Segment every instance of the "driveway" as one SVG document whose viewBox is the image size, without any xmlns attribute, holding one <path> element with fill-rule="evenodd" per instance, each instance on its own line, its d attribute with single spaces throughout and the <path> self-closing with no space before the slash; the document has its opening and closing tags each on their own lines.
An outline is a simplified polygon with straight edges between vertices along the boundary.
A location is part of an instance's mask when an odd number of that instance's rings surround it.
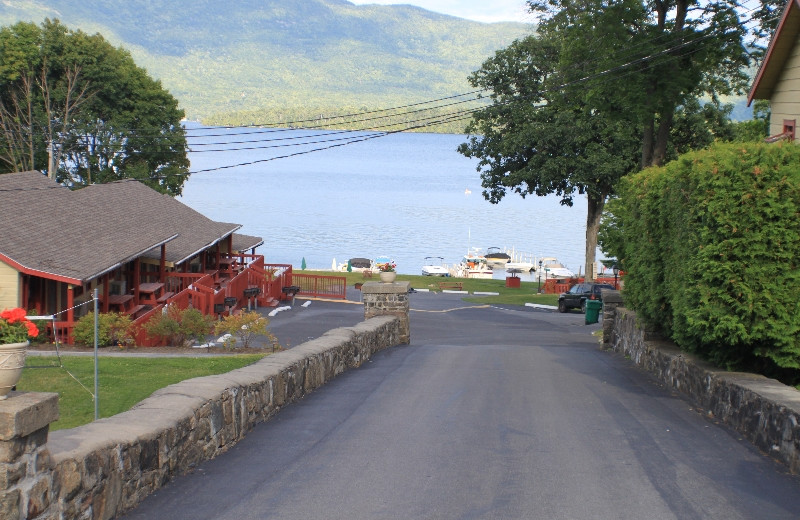
<svg viewBox="0 0 800 520">
<path fill-rule="evenodd" d="M 237 447 L 162 488 L 124 518 L 132 519 L 565 519 L 796 519 L 800 510 L 800 480 L 723 426 L 716 424 L 621 356 L 599 350 L 598 325 L 585 326 L 582 314 L 467 304 L 457 295 L 417 293 L 411 295 L 411 344 L 386 349 L 360 368 L 347 372 L 299 402 L 287 406 L 270 421 L 257 427 Z M 297 342 L 320 322 L 345 322 L 362 310 L 355 305 L 316 302 L 275 316 L 272 325 Z"/>
</svg>

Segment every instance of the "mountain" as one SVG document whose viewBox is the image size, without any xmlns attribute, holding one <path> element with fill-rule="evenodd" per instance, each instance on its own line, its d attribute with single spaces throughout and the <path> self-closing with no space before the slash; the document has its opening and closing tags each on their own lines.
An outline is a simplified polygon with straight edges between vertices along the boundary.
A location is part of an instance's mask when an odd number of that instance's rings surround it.
<svg viewBox="0 0 800 520">
<path fill-rule="evenodd" d="M 57 19 L 70 28 L 103 35 L 107 40 L 130 51 L 135 60 L 176 97 L 189 118 L 209 122 L 232 118 L 241 123 L 257 117 L 279 117 L 288 122 L 294 117 L 396 106 L 472 91 L 465 78 L 497 50 L 534 30 L 530 25 L 515 23 L 478 23 L 409 6 L 356 5 L 342 0 L 57 0 L 0 0 L 0 26 L 22 21 L 42 22 L 46 17 Z"/>
</svg>

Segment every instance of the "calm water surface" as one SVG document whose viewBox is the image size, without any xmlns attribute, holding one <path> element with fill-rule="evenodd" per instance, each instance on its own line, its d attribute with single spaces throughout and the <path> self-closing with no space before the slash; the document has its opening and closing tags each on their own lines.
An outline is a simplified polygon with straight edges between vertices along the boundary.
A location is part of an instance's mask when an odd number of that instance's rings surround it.
<svg viewBox="0 0 800 520">
<path fill-rule="evenodd" d="M 419 134 L 395 134 L 335 148 L 276 160 L 270 158 L 333 145 L 342 141 L 294 146 L 299 143 L 368 135 L 303 130 L 209 129 L 187 124 L 192 172 L 245 163 L 251 164 L 192 174 L 179 200 L 214 220 L 242 224 L 241 233 L 263 237 L 265 243 L 259 250 L 268 262 L 292 264 L 299 269 L 304 258 L 309 269 L 330 269 L 333 261 L 345 264 L 348 258 L 388 256 L 396 260 L 399 273 L 418 274 L 426 256 L 441 256 L 446 263 L 457 263 L 470 247 L 501 247 L 540 256 L 555 256 L 576 273 L 583 268 L 586 200 L 579 196 L 572 207 L 561 206 L 557 197 L 527 197 L 509 194 L 496 206 L 483 199 L 476 162 L 457 153 L 455 148 L 466 139 L 464 135 Z"/>
</svg>

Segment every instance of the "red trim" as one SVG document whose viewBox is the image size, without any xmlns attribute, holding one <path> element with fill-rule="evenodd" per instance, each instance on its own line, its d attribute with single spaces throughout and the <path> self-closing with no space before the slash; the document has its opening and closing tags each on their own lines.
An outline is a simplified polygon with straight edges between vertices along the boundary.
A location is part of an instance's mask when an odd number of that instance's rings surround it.
<svg viewBox="0 0 800 520">
<path fill-rule="evenodd" d="M 748 94 L 748 107 L 752 103 L 755 93 L 759 86 L 771 59 L 774 50 L 783 30 L 785 23 L 788 18 L 790 13 L 795 5 L 800 6 L 800 0 L 789 0 L 785 8 L 780 21 L 775 31 L 771 40 L 766 54 L 764 60 L 759 68 L 757 75 Z"/>
<path fill-rule="evenodd" d="M 3 254 L 0 254 L 0 261 L 2 261 L 21 273 L 56 281 L 76 285 L 82 285 L 82 280 L 71 278 L 57 275 L 33 269 L 27 268 Z"/>
</svg>

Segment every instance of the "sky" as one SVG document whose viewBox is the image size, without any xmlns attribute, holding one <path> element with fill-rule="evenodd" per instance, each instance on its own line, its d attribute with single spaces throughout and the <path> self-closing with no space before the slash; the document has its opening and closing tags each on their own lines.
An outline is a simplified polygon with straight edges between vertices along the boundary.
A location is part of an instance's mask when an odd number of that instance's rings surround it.
<svg viewBox="0 0 800 520">
<path fill-rule="evenodd" d="M 533 23 L 533 17 L 525 8 L 525 0 L 385 0 L 349 0 L 356 5 L 369 4 L 380 4 L 384 5 L 399 4 L 414 5 L 428 10 L 481 22 L 490 22 L 511 21 Z"/>
</svg>

